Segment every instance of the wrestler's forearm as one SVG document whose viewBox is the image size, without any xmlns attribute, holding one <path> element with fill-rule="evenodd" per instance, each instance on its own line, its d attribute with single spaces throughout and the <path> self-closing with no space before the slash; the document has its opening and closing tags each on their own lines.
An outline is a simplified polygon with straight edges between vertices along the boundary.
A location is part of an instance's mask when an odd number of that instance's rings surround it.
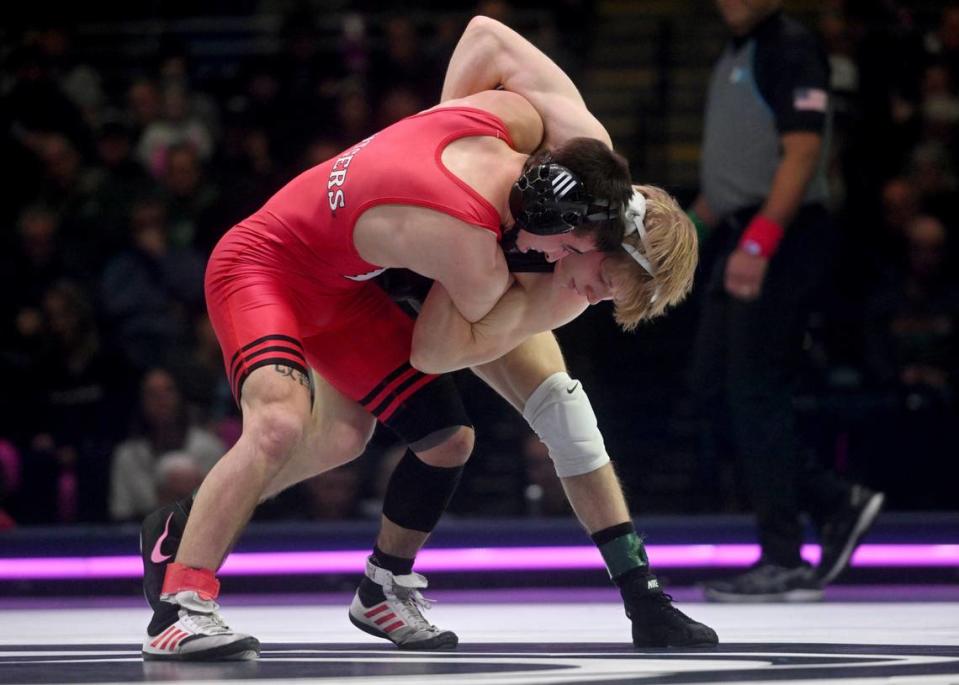
<svg viewBox="0 0 959 685">
<path fill-rule="evenodd" d="M 554 287 L 551 276 L 539 275 L 512 286 L 486 317 L 474 323 L 466 321 L 455 307 L 442 286 L 433 286 L 423 305 L 413 335 L 412 365 L 422 371 L 432 373 L 442 373 L 487 363 L 508 353 L 533 335 L 559 327 L 576 317 L 588 306 L 586 300 L 567 290 Z"/>
<path fill-rule="evenodd" d="M 462 316 L 441 284 L 437 283 L 431 289 L 418 316 L 413 335 L 411 355 L 411 364 L 419 370 L 428 373 L 446 373 L 478 364 L 496 358 L 513 347 L 527 335 L 523 325 L 524 297 L 515 286 L 508 291 L 489 314 L 480 321 L 470 322 Z"/>
<path fill-rule="evenodd" d="M 822 147 L 822 138 L 817 134 L 809 132 L 796 132 L 783 135 L 781 139 L 783 151 L 782 159 L 774 176 L 771 189 L 760 213 L 783 227 L 788 226 L 800 205 L 818 165 Z"/>
</svg>

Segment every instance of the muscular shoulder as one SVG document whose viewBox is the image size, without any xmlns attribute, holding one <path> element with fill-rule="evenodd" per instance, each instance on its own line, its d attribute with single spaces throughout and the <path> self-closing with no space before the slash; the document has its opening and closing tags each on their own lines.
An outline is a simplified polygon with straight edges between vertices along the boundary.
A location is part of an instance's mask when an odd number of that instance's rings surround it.
<svg viewBox="0 0 959 685">
<path fill-rule="evenodd" d="M 487 90 L 462 98 L 446 101 L 436 108 L 453 107 L 472 107 L 486 111 L 502 120 L 511 136 L 516 150 L 525 153 L 531 153 L 539 147 L 542 142 L 544 130 L 542 118 L 530 102 L 520 95 L 504 90 Z"/>
</svg>

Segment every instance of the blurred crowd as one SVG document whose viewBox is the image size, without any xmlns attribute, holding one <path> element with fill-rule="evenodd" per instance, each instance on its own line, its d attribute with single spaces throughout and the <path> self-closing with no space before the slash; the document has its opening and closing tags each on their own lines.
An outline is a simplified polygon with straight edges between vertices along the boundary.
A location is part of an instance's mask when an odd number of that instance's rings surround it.
<svg viewBox="0 0 959 685">
<path fill-rule="evenodd" d="M 0 35 L 0 297 L 0 527 L 36 523 L 134 521 L 160 504 L 191 492 L 239 432 L 239 418 L 204 306 L 203 273 L 207 255 L 226 229 L 252 212 L 289 178 L 386 125 L 437 102 L 446 62 L 471 11 L 511 20 L 508 4 L 488 1 L 457 13 L 430 17 L 339 12 L 321 28 L 314 13 L 288 13 L 277 32 L 277 50 L 212 67 L 192 55 L 189 45 L 170 39 L 141 60 L 103 54 L 92 60 L 76 49 L 77 35 L 70 26 L 46 25 Z M 866 417 L 886 416 L 890 430 L 873 438 L 885 450 L 902 435 L 921 435 L 926 445 L 899 444 L 904 453 L 924 450 L 931 462 L 952 444 L 959 316 L 955 239 L 959 224 L 959 4 L 927 16 L 914 16 L 888 2 L 855 3 L 830 2 L 818 25 L 831 59 L 836 108 L 833 166 L 834 206 L 842 231 L 835 289 L 810 333 L 810 364 L 818 370 L 811 404 L 846 427 Z M 561 515 L 569 513 L 543 447 L 505 404 L 491 398 L 478 402 L 482 466 L 470 464 L 459 513 Z M 386 476 L 401 453 L 380 434 L 362 460 L 308 482 L 262 507 L 259 516 L 313 518 L 375 517 Z M 563 2 L 537 13 L 533 40 L 573 73 L 582 67 L 589 3 Z"/>
<path fill-rule="evenodd" d="M 851 438 L 873 482 L 893 493 L 892 504 L 917 508 L 954 507 L 954 497 L 933 482 L 959 444 L 954 426 L 956 378 L 959 371 L 959 243 L 959 14 L 958 3 L 930 3 L 925 13 L 891 1 L 833 0 L 818 21 L 819 32 L 830 58 L 834 104 L 832 202 L 840 229 L 834 284 L 825 298 L 818 334 L 814 324 L 810 346 L 820 365 L 819 416 L 830 416 L 843 426 L 832 455 L 842 467 Z"/>
</svg>

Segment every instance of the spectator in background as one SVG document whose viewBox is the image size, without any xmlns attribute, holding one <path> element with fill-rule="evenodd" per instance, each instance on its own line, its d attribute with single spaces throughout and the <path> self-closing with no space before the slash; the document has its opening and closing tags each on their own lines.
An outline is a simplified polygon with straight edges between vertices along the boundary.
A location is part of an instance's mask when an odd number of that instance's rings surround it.
<svg viewBox="0 0 959 685">
<path fill-rule="evenodd" d="M 149 192 L 153 186 L 153 181 L 133 157 L 133 140 L 131 127 L 118 115 L 109 115 L 98 128 L 96 134 L 97 165 L 90 172 L 94 189 L 95 220 L 98 266 L 111 255 L 123 248 L 126 243 L 127 220 L 133 199 Z"/>
<path fill-rule="evenodd" d="M 842 266 L 837 272 L 837 297 L 830 301 L 829 354 L 837 362 L 840 358 L 847 366 L 860 367 L 863 354 L 866 304 L 880 285 L 886 283 L 904 264 L 906 226 L 920 213 L 920 195 L 915 183 L 905 175 L 897 175 L 885 181 L 878 190 L 878 203 L 875 197 L 858 211 L 850 205 L 842 216 L 843 252 L 838 260 Z"/>
<path fill-rule="evenodd" d="M 883 495 L 842 483 L 826 471 L 804 469 L 793 400 L 806 319 L 827 274 L 835 237 L 826 208 L 827 186 L 822 160 L 826 157 L 823 140 L 827 124 L 829 73 L 827 58 L 807 29 L 781 13 L 781 0 L 716 0 L 719 10 L 733 37 L 714 68 L 707 99 L 699 195 L 692 205 L 691 215 L 702 230 L 712 227 L 710 259 L 704 263 L 702 306 L 694 356 L 693 380 L 699 406 L 717 425 L 728 416 L 733 445 L 757 519 L 762 556 L 747 573 L 706 585 L 706 597 L 716 601 L 776 601 L 821 599 L 823 586 L 843 571 L 856 544 L 877 516 Z M 816 571 L 799 556 L 803 537 L 801 511 L 808 511 L 819 524 L 824 553 Z"/>
<path fill-rule="evenodd" d="M 956 423 L 955 381 L 959 369 L 959 282 L 947 266 L 946 251 L 949 240 L 943 223 L 934 216 L 920 215 L 911 221 L 906 230 L 906 263 L 871 300 L 867 312 L 866 359 L 872 382 L 893 399 L 858 438 L 860 448 L 872 455 L 867 465 L 872 478 L 887 484 L 897 508 L 924 509 L 955 506 L 955 491 L 950 479 L 930 479 L 929 474 L 937 471 L 959 451 L 959 440 L 954 427 Z M 902 468 L 902 455 L 908 455 L 909 468 Z"/>
<path fill-rule="evenodd" d="M 196 245 L 203 253 L 209 253 L 213 246 L 211 242 L 226 227 L 234 224 L 253 213 L 280 187 L 286 178 L 287 170 L 283 169 L 276 158 L 270 134 L 266 127 L 254 124 L 249 117 L 240 116 L 227 124 L 225 140 L 222 149 L 224 173 L 219 186 L 231 189 L 229 206 L 225 207 L 221 226 L 200 236 Z"/>
<path fill-rule="evenodd" d="M 915 147 L 910 155 L 906 173 L 917 189 L 921 208 L 942 218 L 951 224 L 954 217 L 958 216 L 956 206 L 956 192 L 959 187 L 954 163 L 945 147 L 936 141 L 928 141 Z"/>
<path fill-rule="evenodd" d="M 122 360 L 103 346 L 95 319 L 91 300 L 78 285 L 64 281 L 50 286 L 43 298 L 43 332 L 28 388 L 32 394 L 27 446 L 24 462 L 25 502 L 29 505 L 19 518 L 24 522 L 105 521 L 106 487 L 111 449 L 126 418 L 126 370 Z"/>
<path fill-rule="evenodd" d="M 241 418 L 229 384 L 222 373 L 223 357 L 210 320 L 205 311 L 195 313 L 192 322 L 192 337 L 189 345 L 177 348 L 171 356 L 170 370 L 179 381 L 183 401 L 188 405 L 191 415 L 204 424 L 229 448 L 236 442 L 241 432 Z"/>
<path fill-rule="evenodd" d="M 166 167 L 162 179 L 165 203 L 167 207 L 170 245 L 179 248 L 195 247 L 205 256 L 212 248 L 228 225 L 223 217 L 220 202 L 220 192 L 217 186 L 207 178 L 200 156 L 191 145 L 175 145 L 168 150 Z"/>
<path fill-rule="evenodd" d="M 133 205 L 130 218 L 130 247 L 113 258 L 106 266 L 100 284 L 100 297 L 103 310 L 113 340 L 130 364 L 139 369 L 165 364 L 170 351 L 187 339 L 191 314 L 203 308 L 203 260 L 193 249 L 172 247 L 169 239 L 165 205 L 157 198 L 140 199 Z"/>
<path fill-rule="evenodd" d="M 944 63 L 949 69 L 953 82 L 959 82 L 959 4 L 949 3 L 942 8 L 939 24 L 936 29 L 928 34 L 925 39 L 925 48 L 927 53 L 934 58 Z"/>
<path fill-rule="evenodd" d="M 82 259 L 90 269 L 98 264 L 101 244 L 98 235 L 97 178 L 85 164 L 75 143 L 61 134 L 48 134 L 39 137 L 36 149 L 43 169 L 43 176 L 36 195 L 36 200 L 55 209 L 61 217 L 61 227 L 60 238 L 65 242 L 65 248 L 77 259 Z"/>
<path fill-rule="evenodd" d="M 283 135 L 282 119 L 284 108 L 281 98 L 281 85 L 278 72 L 262 59 L 257 58 L 244 69 L 238 80 L 237 93 L 228 101 L 225 116 L 227 129 L 239 119 L 243 119 L 251 125 L 265 127 L 272 138 Z"/>
<path fill-rule="evenodd" d="M 191 86 L 191 64 L 187 46 L 172 40 L 170 44 L 161 49 L 162 55 L 158 69 L 159 78 L 164 89 L 177 88 L 185 95 L 187 108 L 191 119 L 200 123 L 215 141 L 220 138 L 220 110 L 216 101 L 211 95 Z"/>
<path fill-rule="evenodd" d="M 888 246 L 883 251 L 883 262 L 895 264 L 896 260 L 892 259 L 892 255 L 902 255 L 903 239 L 906 228 L 919 213 L 920 207 L 920 201 L 919 190 L 910 178 L 899 176 L 890 179 L 883 185 L 881 193 L 881 206 L 882 228 L 880 233 L 879 242 Z"/>
<path fill-rule="evenodd" d="M 9 90 L 5 93 L 0 107 L 15 136 L 28 147 L 32 146 L 31 137 L 37 134 L 58 134 L 77 142 L 81 150 L 89 150 L 89 131 L 81 112 L 64 92 L 57 80 L 48 56 L 37 46 L 26 42 L 10 53 L 7 64 L 14 77 Z"/>
<path fill-rule="evenodd" d="M 927 140 L 936 140 L 955 153 L 956 129 L 959 122 L 959 99 L 955 87 L 956 81 L 945 64 L 933 63 L 926 67 L 922 75 L 920 95 L 921 99 L 922 137 Z"/>
<path fill-rule="evenodd" d="M 959 284 L 946 268 L 947 233 L 942 221 L 930 215 L 921 215 L 911 220 L 905 231 L 906 249 L 906 265 L 872 299 L 869 310 L 867 363 L 873 375 L 880 383 L 929 392 L 946 401 L 951 399 L 955 375 L 959 368 Z"/>
<path fill-rule="evenodd" d="M 200 485 L 208 469 L 201 466 L 190 452 L 172 451 L 162 456 L 156 463 L 155 473 L 156 489 L 156 502 L 161 505 L 173 502 L 184 497 L 190 496 Z"/>
<path fill-rule="evenodd" d="M 144 77 L 140 77 L 133 81 L 127 90 L 126 97 L 127 110 L 132 120 L 135 140 L 139 141 L 147 129 L 153 124 L 161 120 L 163 103 L 159 87 L 154 80 Z"/>
<path fill-rule="evenodd" d="M 49 288 L 57 281 L 67 276 L 80 276 L 79 269 L 60 239 L 60 217 L 53 209 L 40 204 L 27 205 L 21 212 L 17 224 L 17 244 L 0 258 L 0 297 L 3 303 L 0 309 L 3 315 L 3 332 L 0 339 L 5 346 L 17 349 L 36 349 L 36 340 L 42 329 L 42 301 Z"/>
<path fill-rule="evenodd" d="M 166 86 L 162 95 L 162 117 L 151 122 L 145 128 L 137 146 L 137 158 L 153 177 L 159 179 L 165 176 L 171 163 L 170 156 L 174 147 L 191 147 L 201 161 L 209 160 L 213 152 L 214 141 L 212 133 L 205 123 L 192 112 L 189 93 L 183 83 L 173 83 Z"/>
<path fill-rule="evenodd" d="M 101 109 L 106 98 L 100 73 L 90 65 L 79 63 L 73 48 L 73 36 L 69 27 L 53 23 L 43 28 L 36 33 L 35 41 L 48 63 L 52 73 L 62 91 L 82 114 L 84 121 L 91 130 L 98 122 Z"/>
<path fill-rule="evenodd" d="M 116 521 L 135 520 L 156 508 L 192 493 L 225 450 L 223 443 L 211 433 L 192 421 L 174 377 L 166 369 L 154 368 L 146 372 L 141 381 L 139 405 L 130 436 L 116 447 L 113 453 L 111 468 L 109 509 L 111 518 Z"/>
<path fill-rule="evenodd" d="M 365 80 L 367 76 L 370 64 L 370 52 L 367 31 L 367 22 L 362 14 L 351 12 L 343 15 L 339 40 L 339 57 L 345 68 L 345 78 L 353 77 Z"/>
<path fill-rule="evenodd" d="M 878 224 L 862 226 L 852 250 L 846 259 L 852 260 L 857 251 L 862 257 L 851 263 L 849 268 L 859 277 L 853 285 L 862 295 L 863 302 L 875 287 L 889 278 L 890 272 L 901 268 L 905 245 L 904 240 L 906 228 L 913 219 L 919 215 L 921 199 L 917 185 L 907 176 L 896 176 L 885 181 L 881 187 L 877 215 Z"/>
</svg>

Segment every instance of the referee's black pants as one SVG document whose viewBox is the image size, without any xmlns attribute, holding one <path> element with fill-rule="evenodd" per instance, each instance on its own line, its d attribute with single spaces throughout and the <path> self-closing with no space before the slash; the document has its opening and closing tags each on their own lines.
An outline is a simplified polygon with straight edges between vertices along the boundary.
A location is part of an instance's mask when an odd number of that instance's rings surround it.
<svg viewBox="0 0 959 685">
<path fill-rule="evenodd" d="M 725 293 L 723 279 L 726 263 L 756 207 L 736 213 L 720 224 L 707 243 L 701 283 L 705 289 L 691 368 L 693 389 L 702 414 L 728 429 L 728 439 L 736 453 L 747 494 L 756 513 L 761 547 L 765 560 L 791 567 L 799 564 L 803 530 L 800 515 L 804 510 L 819 524 L 842 505 L 849 487 L 801 446 L 793 403 L 807 319 L 828 275 L 835 242 L 834 231 L 828 212 L 820 204 L 801 207 L 769 265 L 759 299 L 746 303 Z"/>
</svg>

